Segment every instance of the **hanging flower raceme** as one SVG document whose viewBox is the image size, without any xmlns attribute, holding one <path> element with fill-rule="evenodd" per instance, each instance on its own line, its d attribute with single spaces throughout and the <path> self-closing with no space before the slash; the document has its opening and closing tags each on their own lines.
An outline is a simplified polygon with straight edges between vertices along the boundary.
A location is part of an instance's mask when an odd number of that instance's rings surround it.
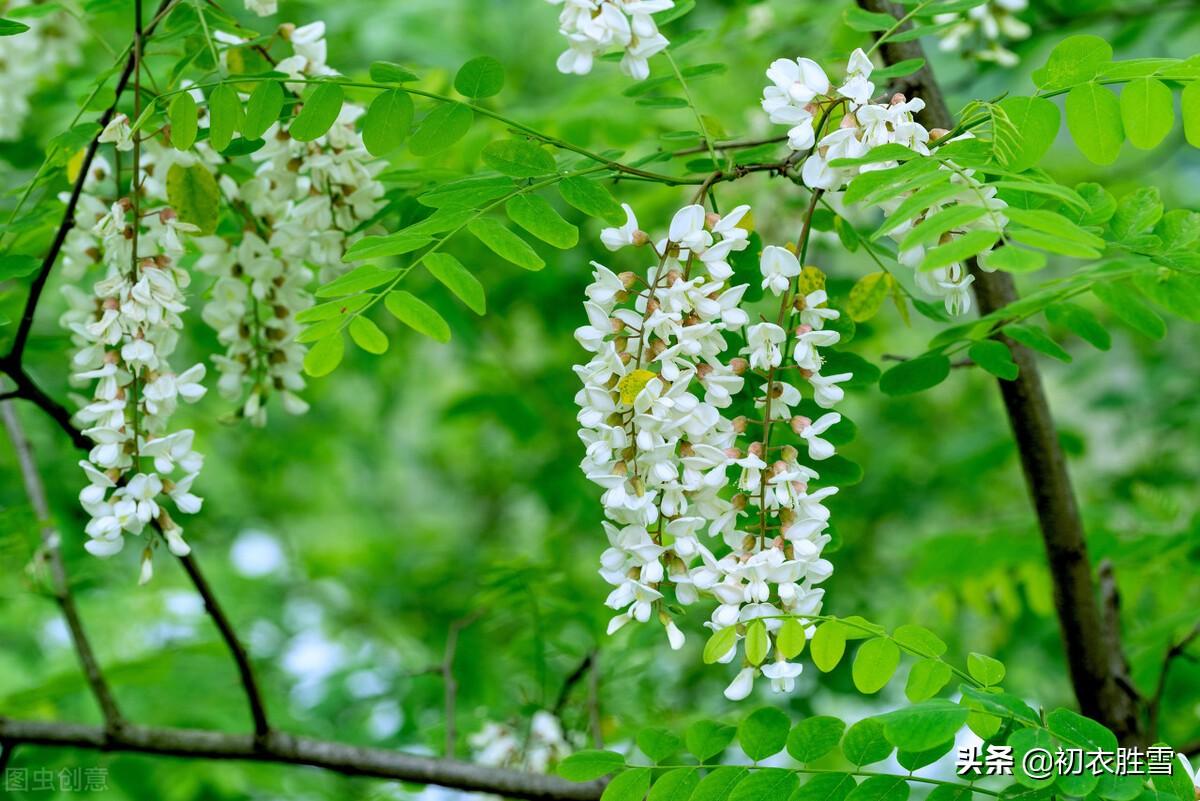
<svg viewBox="0 0 1200 801">
<path fill-rule="evenodd" d="M 235 236 L 207 236 L 196 241 L 202 254 L 196 268 L 217 279 L 202 318 L 215 329 L 226 352 L 213 358 L 220 375 L 218 390 L 224 398 L 239 403 L 239 415 L 257 426 L 266 424 L 268 397 L 278 395 L 286 412 L 302 415 L 309 407 L 299 394 L 305 387 L 303 360 L 308 348 L 295 340 L 301 331 L 295 316 L 314 304 L 309 288 L 317 271 L 325 282 L 350 269 L 341 259 L 350 244 L 374 230 L 359 230 L 382 209 L 384 189 L 376 178 L 385 165 L 370 156 L 354 126 L 364 110 L 348 103 L 328 133 L 310 142 L 297 141 L 278 122 L 263 134 L 264 145 L 250 156 L 256 165 L 253 176 L 239 184 L 226 175 L 219 180 L 228 203 L 242 215 L 244 229 Z M 301 27 L 280 26 L 294 53 L 280 61 L 276 68 L 296 78 L 334 74 L 325 61 L 324 24 L 319 22 Z M 224 33 L 219 35 L 222 56 L 244 41 Z M 199 153 L 212 152 L 201 142 L 196 146 Z"/>
<path fill-rule="evenodd" d="M 83 28 L 72 13 L 62 7 L 47 14 L 43 9 L 28 15 L 20 15 L 21 9 L 31 9 L 35 4 L 29 0 L 12 0 L 4 4 L 4 16 L 15 18 L 30 29 L 17 34 L 0 37 L 0 70 L 5 78 L 0 83 L 0 141 L 11 141 L 20 138 L 24 122 L 31 110 L 30 98 L 42 83 L 52 83 L 63 65 L 77 65 L 82 55 L 81 43 L 84 38 Z"/>
<path fill-rule="evenodd" d="M 942 51 L 953 52 L 959 51 L 980 61 L 992 62 L 1004 67 L 1017 66 L 1018 56 L 1006 47 L 1006 43 L 1027 39 L 1031 33 L 1031 27 L 1015 15 L 1028 8 L 1028 0 L 989 0 L 964 11 L 934 15 L 934 23 L 941 27 L 939 47 Z"/>
<path fill-rule="evenodd" d="M 617 48 L 625 50 L 619 66 L 625 74 L 637 80 L 643 80 L 649 76 L 648 58 L 666 49 L 670 42 L 658 31 L 653 15 L 674 8 L 674 0 L 548 0 L 551 4 L 564 6 L 559 18 L 560 33 L 568 39 L 568 49 L 560 55 L 556 65 L 560 72 L 580 75 L 589 73 L 597 56 Z"/>
<path fill-rule="evenodd" d="M 789 145 L 796 150 L 810 151 L 802 166 L 802 181 L 810 188 L 837 193 L 861 173 L 898 166 L 896 161 L 880 161 L 868 164 L 833 166 L 841 160 L 860 159 L 879 146 L 898 143 L 919 156 L 929 156 L 931 135 L 914 117 L 925 107 L 924 100 L 896 94 L 886 103 L 871 102 L 876 88 L 870 79 L 873 68 L 870 58 L 859 48 L 850 56 L 843 84 L 834 88 L 822 68 L 810 59 L 776 60 L 766 72 L 772 83 L 765 88 L 762 105 L 772 122 L 789 125 Z M 941 210 L 957 205 L 979 206 L 982 212 L 941 235 L 939 245 L 975 230 L 1002 232 L 1008 222 L 1002 211 L 1007 205 L 996 196 L 996 190 L 977 179 L 972 171 L 945 160 L 938 168 L 952 173 L 948 180 L 960 190 L 940 194 L 933 202 L 914 210 L 904 203 L 913 193 L 905 193 L 880 205 L 886 216 L 902 208 L 908 211 L 906 219 L 895 221 L 888 234 L 899 243 L 914 227 Z M 969 289 L 973 279 L 963 263 L 956 262 L 930 270 L 920 269 L 926 254 L 925 247 L 910 247 L 900 252 L 898 261 L 915 269 L 917 286 L 930 296 L 942 299 L 949 314 L 966 314 L 972 301 Z M 819 122 L 837 121 L 834 130 L 817 132 L 813 126 Z"/>
<path fill-rule="evenodd" d="M 190 552 L 181 528 L 168 511 L 167 501 L 179 512 L 191 514 L 200 510 L 202 500 L 190 491 L 204 460 L 193 448 L 194 431 L 170 429 L 170 418 L 180 402 L 197 402 L 204 394 L 204 365 L 197 364 L 178 372 L 171 363 L 187 305 L 183 293 L 191 278 L 175 261 L 183 252 L 182 238 L 196 232 L 196 226 L 180 221 L 172 209 L 161 205 L 134 218 L 130 201 L 121 198 L 94 225 L 96 254 L 106 273 L 88 295 L 77 290 L 67 293 L 72 307 L 63 318 L 78 349 L 72 359 L 73 381 L 92 385 L 91 399 L 75 416 L 94 445 L 82 466 L 89 482 L 79 499 L 91 518 L 86 527 L 88 552 L 104 558 L 122 551 L 127 535 L 141 535 L 149 525 L 158 524 L 172 553 L 183 556 Z M 151 577 L 152 540 L 143 551 L 142 583 Z"/>
<path fill-rule="evenodd" d="M 772 643 L 789 616 L 811 617 L 819 612 L 823 591 L 816 587 L 833 569 L 821 556 L 829 514 L 821 502 L 837 488 L 807 489 L 820 474 L 810 465 L 833 456 L 833 446 L 821 436 L 841 419 L 833 412 L 812 420 L 799 414 L 805 384 L 818 408 L 835 405 L 850 374 L 822 376 L 820 349 L 838 342 L 838 333 L 823 329 L 839 313 L 827 307 L 824 292 L 792 293 L 801 270 L 797 257 L 787 249 L 768 246 L 762 254 L 761 283 L 782 301 L 778 321 L 752 324 L 741 302 L 748 285 L 734 283 L 730 255 L 748 247 L 747 232 L 739 226 L 749 209 L 742 206 L 721 217 L 696 205 L 683 208 L 672 219 L 667 237 L 654 244 L 626 205 L 627 225 L 603 231 L 601 239 L 612 250 L 630 246 L 647 249 L 655 258 L 644 279 L 631 271 L 618 274 L 596 262 L 584 305 L 589 322 L 575 336 L 593 358 L 575 368 L 584 385 L 576 397 L 586 455 L 580 467 L 601 488 L 609 547 L 601 556 L 601 575 L 614 588 L 605 603 L 617 612 L 609 624 L 610 634 L 630 622 L 658 619 L 672 648 L 682 648 L 686 637 L 667 609 L 673 604 L 691 605 L 703 598 L 716 603 L 708 626 L 728 641 L 718 661 L 735 661 L 741 639 L 761 633 L 765 643 Z M 745 698 L 759 672 L 768 676 L 777 690 L 790 691 L 801 668 L 778 648 L 769 662 L 757 644 L 742 650 L 744 668 L 726 695 Z M 730 415 L 735 404 L 758 409 L 754 418 Z M 779 440 L 790 430 L 793 445 Z"/>
</svg>

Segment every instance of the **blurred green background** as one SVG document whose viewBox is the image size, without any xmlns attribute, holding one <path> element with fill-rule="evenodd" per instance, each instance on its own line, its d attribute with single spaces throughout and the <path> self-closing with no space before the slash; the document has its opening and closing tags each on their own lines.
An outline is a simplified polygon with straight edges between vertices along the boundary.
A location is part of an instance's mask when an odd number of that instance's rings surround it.
<svg viewBox="0 0 1200 801">
<path fill-rule="evenodd" d="M 393 349 L 380 358 L 352 349 L 338 373 L 309 383 L 310 414 L 291 418 L 276 409 L 264 430 L 214 422 L 227 409 L 216 393 L 180 412 L 208 459 L 196 488 L 206 506 L 187 526 L 188 539 L 251 649 L 276 723 L 297 733 L 438 754 L 444 737 L 440 664 L 450 623 L 478 614 L 461 635 L 457 656 L 459 756 L 471 755 L 465 738 L 491 720 L 525 727 L 534 711 L 556 708 L 566 678 L 593 649 L 599 651 L 599 701 L 605 741 L 618 744 L 644 724 L 671 725 L 735 710 L 720 694 L 729 673 L 700 663 L 702 610 L 695 609 L 685 650 L 670 653 L 657 626 L 629 627 L 610 639 L 596 559 L 605 546 L 597 488 L 579 474 L 572 365 L 583 358 L 571 332 L 584 321 L 580 302 L 592 257 L 622 270 L 642 267 L 629 255 L 603 252 L 594 221 L 572 252 L 539 248 L 549 267 L 536 275 L 516 270 L 464 238 L 450 248 L 488 288 L 488 315 L 478 319 L 423 272 L 406 287 L 435 306 L 454 328 L 450 345 L 432 344 L 387 319 Z M 1009 666 L 1009 689 L 1043 704 L 1072 704 L 1043 554 L 994 381 L 976 369 L 962 369 L 930 393 L 892 400 L 873 389 L 850 392 L 842 410 L 858 425 L 858 439 L 842 451 L 866 471 L 830 503 L 838 537 L 825 609 L 885 623 L 919 622 L 942 635 L 960 659 L 973 650 L 994 654 Z M 1095 559 L 1112 558 L 1123 596 L 1125 643 L 1140 689 L 1151 692 L 1168 641 L 1193 624 L 1200 608 L 1200 416 L 1195 413 L 1200 373 L 1196 328 L 1172 318 L 1166 340 L 1151 343 L 1122 328 L 1108 354 L 1069 340 L 1073 363 L 1042 362 Z M 352 76 L 379 58 L 418 67 L 425 87 L 444 91 L 459 64 L 478 53 L 496 56 L 509 72 L 497 106 L 514 118 L 593 149 L 650 151 L 660 133 L 691 126 L 689 112 L 636 106 L 614 64 L 602 63 L 585 79 L 557 74 L 556 8 L 538 0 L 343 0 L 337 4 L 284 2 L 275 20 L 327 21 L 332 65 Z M 84 553 L 76 451 L 35 408 L 23 403 L 18 410 L 33 437 L 81 610 L 126 716 L 143 723 L 245 730 L 249 721 L 232 666 L 180 568 L 161 558 L 153 584 L 137 588 L 136 547 L 105 563 Z M 693 86 L 699 106 L 733 138 L 773 134 L 757 105 L 769 60 L 805 54 L 834 65 L 866 38 L 840 23 L 845 4 L 817 0 L 705 1 L 680 27 L 702 33 L 675 56 L 683 65 L 722 61 L 729 71 Z M 0 714 L 17 718 L 99 721 L 42 578 L 27 570 L 40 539 L 9 447 L 0 448 Z M 453 794 L 274 766 L 197 762 L 22 748 L 13 767 L 103 766 L 109 790 L 89 796 L 118 799 L 298 799 L 451 798 Z M 1068 32 L 1098 32 L 1114 44 L 1118 57 L 1191 55 L 1200 26 L 1196 4 L 1159 4 L 1155 14 L 1132 14 L 1128 3 L 1057 1 L 1024 11 L 1035 35 L 1013 46 L 1022 64 L 1007 70 L 929 49 L 952 104 L 1032 89 L 1027 75 Z M 1066 140 L 1043 163 L 1063 183 L 1102 179 L 1117 196 L 1143 182 L 1158 185 L 1168 208 L 1197 207 L 1200 157 L 1176 128 L 1167 144 L 1148 155 L 1128 149 L 1113 168 L 1090 167 Z M 91 78 L 113 61 L 92 39 L 78 68 L 46 80 L 21 140 L 0 146 L 6 185 L 23 181 Z M 847 666 L 822 676 L 809 665 L 793 697 L 754 696 L 792 711 L 863 715 L 901 701 L 898 686 L 870 700 L 854 692 Z M 785 242 L 798 233 L 801 193 L 762 176 L 720 189 L 723 208 L 750 201 L 763 240 Z M 882 366 L 884 354 L 918 354 L 938 326 L 919 316 L 907 327 L 891 307 L 858 330 L 849 348 Z M 41 308 L 26 359 L 31 371 L 53 395 L 64 398 L 66 338 L 56 326 L 58 277 Z M 1200 738 L 1200 666 L 1180 660 L 1167 686 L 1162 736 L 1175 745 Z M 612 188 L 650 231 L 661 231 L 691 192 L 626 183 Z M 828 273 L 835 296 L 875 266 L 822 233 L 808 260 Z M 467 144 L 427 164 L 470 173 L 480 148 L 503 127 L 478 124 Z M 97 34 L 120 48 L 129 2 L 89 2 Z M 559 708 L 568 732 L 587 729 L 586 682 L 573 687 Z M 199 358 L 217 347 L 194 307 L 186 352 Z M 13 320 L 24 293 L 12 285 L 0 297 L 0 317 Z M 54 793 L 13 793 L 12 798 L 50 798 Z"/>
</svg>

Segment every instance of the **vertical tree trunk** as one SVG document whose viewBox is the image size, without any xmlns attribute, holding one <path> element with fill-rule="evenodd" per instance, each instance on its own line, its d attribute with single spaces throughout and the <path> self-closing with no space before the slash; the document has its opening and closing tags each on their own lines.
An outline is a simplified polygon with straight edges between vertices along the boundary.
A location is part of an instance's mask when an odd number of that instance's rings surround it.
<svg viewBox="0 0 1200 801">
<path fill-rule="evenodd" d="M 1083 527 L 1063 453 L 1032 351 L 1002 335 L 997 338 L 1009 347 L 1020 371 L 1015 381 L 997 380 L 1021 461 L 1027 488 L 1038 518 L 1054 588 L 1054 598 L 1072 683 L 1082 713 L 1112 729 L 1123 743 L 1138 743 L 1143 738 L 1137 696 L 1126 674 L 1116 629 L 1106 630 L 1100 610 Z M 929 128 L 954 128 L 954 120 L 928 62 L 920 71 L 897 81 L 898 90 L 921 98 L 927 103 L 920 120 Z M 982 272 L 973 258 L 970 264 L 974 290 L 981 313 L 988 314 L 1018 299 L 1011 274 Z M 885 43 L 880 50 L 887 64 L 926 56 L 919 41 Z M 906 12 L 887 0 L 856 0 L 867 11 L 887 13 L 899 18 Z"/>
</svg>

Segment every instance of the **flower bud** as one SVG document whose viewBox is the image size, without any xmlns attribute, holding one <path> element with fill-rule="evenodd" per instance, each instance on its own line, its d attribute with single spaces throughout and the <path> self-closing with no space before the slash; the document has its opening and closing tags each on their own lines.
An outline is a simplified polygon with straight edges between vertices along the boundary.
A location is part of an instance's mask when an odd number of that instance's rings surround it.
<svg viewBox="0 0 1200 801">
<path fill-rule="evenodd" d="M 749 501 L 749 497 L 745 494 L 738 494 L 731 498 L 731 504 L 734 509 L 739 512 L 745 510 Z"/>
<path fill-rule="evenodd" d="M 732 427 L 734 432 L 740 434 L 746 431 L 748 424 L 748 417 L 742 415 L 732 419 Z"/>
<path fill-rule="evenodd" d="M 636 274 L 630 271 L 625 271 L 617 275 L 625 289 L 629 289 L 633 287 L 637 280 L 638 280 Z"/>
<path fill-rule="evenodd" d="M 729 361 L 729 366 L 735 375 L 743 375 L 749 367 L 749 362 L 745 358 L 739 357 L 735 357 Z"/>
<path fill-rule="evenodd" d="M 632 242 L 634 246 L 644 246 L 650 242 L 650 238 L 647 233 L 639 229 L 640 230 L 635 231 L 632 237 Z"/>
<path fill-rule="evenodd" d="M 896 92 L 892 97 L 890 101 L 891 105 L 897 105 L 905 103 L 907 99 L 905 95 L 900 92 Z"/>
<path fill-rule="evenodd" d="M 794 433 L 799 434 L 811 424 L 810 418 L 800 415 L 798 415 L 791 418 L 790 425 Z"/>
<path fill-rule="evenodd" d="M 721 221 L 721 215 L 714 212 L 708 212 L 705 216 L 705 226 L 710 229 L 715 227 Z"/>
<path fill-rule="evenodd" d="M 799 454 L 796 448 L 790 444 L 784 446 L 782 449 L 781 456 L 784 462 L 791 464 L 796 464 Z"/>
<path fill-rule="evenodd" d="M 749 453 L 761 459 L 763 454 L 763 445 L 761 441 L 756 441 L 751 443 L 748 449 Z"/>
<path fill-rule="evenodd" d="M 945 136 L 950 132 L 944 128 L 933 128 L 929 130 L 929 141 L 932 142 Z"/>
</svg>

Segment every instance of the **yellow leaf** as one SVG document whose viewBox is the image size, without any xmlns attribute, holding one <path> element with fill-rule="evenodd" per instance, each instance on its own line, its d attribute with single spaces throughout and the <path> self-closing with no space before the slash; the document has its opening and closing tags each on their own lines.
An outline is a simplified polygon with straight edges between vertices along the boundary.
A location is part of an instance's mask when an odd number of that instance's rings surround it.
<svg viewBox="0 0 1200 801">
<path fill-rule="evenodd" d="M 803 267 L 799 280 L 799 291 L 802 296 L 806 296 L 815 291 L 825 289 L 825 274 L 818 268 L 812 265 Z"/>
<path fill-rule="evenodd" d="M 656 373 L 643 369 L 638 369 L 621 378 L 616 386 L 623 404 L 632 404 L 638 395 L 652 379 L 656 377 Z"/>
<path fill-rule="evenodd" d="M 67 163 L 66 168 L 68 182 L 73 183 L 76 181 L 80 173 L 85 155 L 85 149 L 80 149 L 77 153 L 70 158 Z"/>
</svg>

